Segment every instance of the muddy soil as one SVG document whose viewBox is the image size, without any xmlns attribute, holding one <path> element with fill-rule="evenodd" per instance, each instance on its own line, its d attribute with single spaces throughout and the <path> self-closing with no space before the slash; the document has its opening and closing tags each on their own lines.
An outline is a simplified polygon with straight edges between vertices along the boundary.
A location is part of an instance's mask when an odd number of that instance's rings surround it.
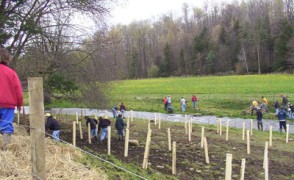
<svg viewBox="0 0 294 180">
<path fill-rule="evenodd" d="M 210 162 L 208 165 L 205 161 L 204 149 L 200 147 L 200 127 L 194 127 L 192 135 L 192 141 L 188 142 L 188 136 L 185 132 L 183 126 L 173 125 L 172 126 L 172 141 L 177 141 L 177 161 L 176 168 L 177 174 L 175 178 L 186 180 L 187 179 L 224 179 L 225 174 L 226 154 L 229 153 L 233 154 L 232 171 L 232 179 L 240 179 L 240 170 L 242 157 L 246 159 L 245 179 L 264 179 L 263 159 L 264 153 L 264 141 L 251 146 L 251 154 L 247 154 L 247 149 L 246 142 L 241 141 L 225 141 L 225 132 L 221 139 L 214 129 L 209 129 L 204 133 L 207 137 Z M 147 122 L 143 121 L 137 123 L 133 122 L 130 126 L 130 139 L 137 139 L 141 142 L 139 147 L 129 146 L 129 157 L 124 157 L 124 142 L 118 140 L 116 133 L 112 131 L 111 144 L 111 153 L 118 159 L 125 163 L 132 163 L 142 167 L 145 145 L 145 141 L 147 133 L 145 128 L 141 127 L 147 127 Z M 168 149 L 166 128 L 172 125 L 164 125 L 160 131 L 153 123 L 152 128 L 152 140 L 148 168 L 152 168 L 161 173 L 171 175 L 172 158 L 172 154 Z M 269 150 L 269 179 L 294 179 L 294 155 L 293 151 L 277 151 L 274 147 Z M 93 140 L 91 145 L 87 141 L 86 127 L 83 127 L 83 133 L 84 139 L 80 140 L 78 130 L 77 133 L 77 146 L 83 149 L 88 149 L 99 156 L 100 153 L 107 154 L 107 146 L 106 142 L 102 145 L 98 143 L 98 140 Z M 62 129 L 61 138 L 68 142 L 72 142 L 72 132 L 71 123 L 62 123 Z M 255 142 L 254 135 L 250 141 Z M 114 121 L 112 118 L 112 130 Z M 279 160 L 281 156 L 283 160 Z"/>
</svg>

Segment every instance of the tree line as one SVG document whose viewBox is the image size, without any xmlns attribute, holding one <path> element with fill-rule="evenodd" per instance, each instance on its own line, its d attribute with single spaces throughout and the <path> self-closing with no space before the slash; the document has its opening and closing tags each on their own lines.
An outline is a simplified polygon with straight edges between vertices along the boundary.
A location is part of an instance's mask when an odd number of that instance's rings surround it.
<svg viewBox="0 0 294 180">
<path fill-rule="evenodd" d="M 190 75 L 233 74 L 271 73 L 288 71 L 292 73 L 294 65 L 293 54 L 294 47 L 293 40 L 293 13 L 294 3 L 290 0 L 245 0 L 241 1 L 235 1 L 229 4 L 208 3 L 202 8 L 191 7 L 187 4 L 183 4 L 182 9 L 182 16 L 176 17 L 172 14 L 164 15 L 158 19 L 152 20 L 137 21 L 127 25 L 117 25 L 112 27 L 106 32 L 97 32 L 96 37 L 89 39 L 85 48 L 90 49 L 93 53 L 93 60 L 102 63 L 104 68 L 105 64 L 116 79 L 159 77 Z M 96 43 L 101 41 L 101 36 L 106 39 L 107 44 Z"/>
<path fill-rule="evenodd" d="M 110 27 L 107 24 L 107 17 L 110 13 L 112 7 L 122 4 L 125 0 L 77 0 L 73 1 L 61 0 L 52 1 L 48 0 L 29 0 L 7 1 L 0 1 L 0 44 L 9 50 L 14 56 L 11 66 L 15 68 L 22 79 L 32 76 L 44 76 L 46 97 L 49 103 L 54 91 L 63 94 L 79 89 L 81 93 L 75 95 L 91 104 L 105 104 L 106 100 L 104 96 L 100 96 L 107 86 L 105 82 L 118 79 L 129 79 L 155 77 L 224 74 L 243 74 L 283 72 L 293 73 L 294 61 L 293 17 L 294 7 L 294 0 L 241 0 L 230 3 L 205 3 L 203 8 L 192 7 L 185 3 L 182 6 L 182 15 L 176 16 L 171 13 L 163 15 L 156 19 L 137 21 L 127 25 L 118 24 Z M 93 36 L 89 36 L 82 27 L 73 24 L 73 17 L 82 14 L 93 19 L 97 26 L 97 30 Z"/>
</svg>

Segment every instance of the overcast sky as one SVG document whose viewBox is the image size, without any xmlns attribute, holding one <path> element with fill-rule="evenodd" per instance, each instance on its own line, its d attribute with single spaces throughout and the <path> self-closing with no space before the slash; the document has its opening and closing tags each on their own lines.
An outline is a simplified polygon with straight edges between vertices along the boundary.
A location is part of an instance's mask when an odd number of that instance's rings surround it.
<svg viewBox="0 0 294 180">
<path fill-rule="evenodd" d="M 124 24 L 128 24 L 134 21 L 156 18 L 157 18 L 163 14 L 167 14 L 171 12 L 176 15 L 181 15 L 182 13 L 182 7 L 183 3 L 187 3 L 190 7 L 197 7 L 202 8 L 205 2 L 215 3 L 215 2 L 219 3 L 223 1 L 226 2 L 231 2 L 231 0 L 128 0 L 127 4 L 125 6 L 121 7 L 117 7 L 113 9 L 111 13 L 113 17 L 111 18 L 109 23 L 113 24 L 117 24 L 119 23 Z"/>
</svg>

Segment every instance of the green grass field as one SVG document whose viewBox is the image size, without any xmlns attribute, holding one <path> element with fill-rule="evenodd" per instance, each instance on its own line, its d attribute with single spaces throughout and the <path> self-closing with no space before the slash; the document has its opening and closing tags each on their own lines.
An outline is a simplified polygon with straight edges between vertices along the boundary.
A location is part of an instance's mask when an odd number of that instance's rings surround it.
<svg viewBox="0 0 294 180">
<path fill-rule="evenodd" d="M 171 95 L 172 99 L 172 103 L 175 113 L 181 113 L 180 106 L 180 101 L 181 97 L 185 97 L 188 103 L 187 114 L 200 113 L 204 115 L 211 115 L 235 117 L 252 118 L 250 115 L 243 114 L 242 111 L 250 107 L 252 99 L 255 99 L 261 102 L 261 96 L 265 96 L 269 102 L 269 110 L 274 113 L 273 104 L 274 99 L 281 101 L 280 95 L 283 94 L 287 95 L 290 102 L 294 97 L 294 88 L 293 84 L 294 80 L 294 75 L 289 75 L 279 74 L 277 75 L 255 75 L 233 76 L 219 76 L 197 77 L 185 77 L 165 78 L 134 80 L 118 81 L 112 82 L 112 87 L 109 93 L 110 101 L 110 106 L 115 104 L 118 105 L 122 102 L 126 105 L 128 109 L 144 111 L 159 112 L 164 112 L 162 100 L 166 95 Z M 198 98 L 198 108 L 195 112 L 192 107 L 191 97 L 194 93 Z M 264 118 L 275 118 L 270 115 Z"/>
</svg>

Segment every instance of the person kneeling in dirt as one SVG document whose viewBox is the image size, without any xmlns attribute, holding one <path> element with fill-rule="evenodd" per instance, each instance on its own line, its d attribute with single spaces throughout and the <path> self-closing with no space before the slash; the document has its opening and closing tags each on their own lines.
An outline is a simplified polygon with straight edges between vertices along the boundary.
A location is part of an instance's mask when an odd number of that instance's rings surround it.
<svg viewBox="0 0 294 180">
<path fill-rule="evenodd" d="M 87 125 L 87 128 L 90 123 L 91 134 L 91 138 L 97 137 L 95 138 L 98 139 L 97 131 L 97 127 L 98 121 L 95 119 L 91 118 L 87 116 L 86 115 L 84 119 L 86 120 L 86 127 Z"/>
<path fill-rule="evenodd" d="M 55 139 L 53 140 L 60 141 L 60 129 L 61 125 L 60 124 L 57 120 L 53 118 L 52 114 L 48 113 L 47 114 L 46 112 L 45 117 L 47 117 L 47 122 L 46 120 L 45 128 L 46 132 L 49 130 L 53 131 L 52 133 L 52 137 Z"/>
<path fill-rule="evenodd" d="M 98 133 L 101 131 L 100 142 L 101 144 L 106 138 L 107 140 L 107 134 L 108 132 L 107 127 L 111 125 L 111 124 L 110 120 L 106 119 L 104 119 L 101 117 L 99 117 L 99 120 Z"/>
<path fill-rule="evenodd" d="M 256 112 L 256 116 L 258 129 L 259 130 L 263 131 L 263 125 L 262 118 L 263 116 L 261 108 L 257 108 Z"/>
<path fill-rule="evenodd" d="M 121 113 L 120 115 L 119 113 L 118 118 L 116 118 L 116 120 L 115 127 L 116 127 L 119 138 L 119 141 L 123 141 L 124 139 L 124 129 L 126 125 L 125 121 L 124 123 Z"/>
</svg>

